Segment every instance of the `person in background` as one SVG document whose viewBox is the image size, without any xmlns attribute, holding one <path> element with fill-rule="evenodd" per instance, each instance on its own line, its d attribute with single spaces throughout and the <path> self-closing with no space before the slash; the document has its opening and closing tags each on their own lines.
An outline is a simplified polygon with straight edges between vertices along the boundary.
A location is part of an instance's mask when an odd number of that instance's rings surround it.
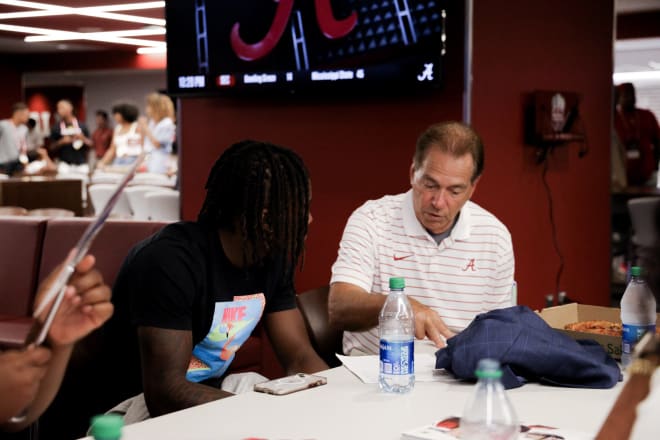
<svg viewBox="0 0 660 440">
<path fill-rule="evenodd" d="M 130 252 L 119 273 L 114 288 L 116 313 L 108 328 L 123 345 L 107 352 L 116 361 L 115 372 L 128 380 L 133 377 L 141 378 L 144 394 L 123 403 L 114 410 L 126 413 L 126 423 L 160 415 L 230 396 L 246 384 L 244 380 L 235 381 L 235 375 L 224 376 L 236 353 L 261 321 L 278 356 L 288 374 L 303 372 L 310 373 L 328 369 L 311 345 L 302 316 L 296 306 L 294 273 L 301 260 L 308 226 L 312 219 L 310 212 L 311 187 L 307 170 L 299 156 L 289 149 L 258 141 L 242 141 L 226 149 L 211 170 L 206 186 L 206 197 L 196 222 L 182 222 L 169 225 L 154 236 L 140 243 Z M 250 385 L 267 379 L 254 373 L 247 377 Z M 138 341 L 139 348 L 127 346 L 125 341 Z"/>
<path fill-rule="evenodd" d="M 658 161 L 660 157 L 660 128 L 656 119 L 650 110 L 636 108 L 636 97 L 634 85 L 630 83 L 623 83 L 617 87 L 618 91 L 618 101 L 614 121 L 614 125 L 619 138 L 625 148 L 626 160 L 626 168 L 627 184 L 633 186 L 647 185 L 656 186 L 653 177 L 654 173 L 658 168 Z"/>
<path fill-rule="evenodd" d="M 130 165 L 136 160 L 142 151 L 142 139 L 138 129 L 138 121 L 139 111 L 136 105 L 128 103 L 121 103 L 113 106 L 112 111 L 113 117 L 116 123 L 114 130 L 112 141 L 109 148 L 98 165 L 102 168 L 110 164 L 120 166 Z"/>
<path fill-rule="evenodd" d="M 75 342 L 103 324 L 112 315 L 113 307 L 110 301 L 111 290 L 103 282 L 101 274 L 94 268 L 95 258 L 89 254 L 78 265 L 70 280 L 63 300 L 53 322 L 48 335 L 48 345 L 37 346 L 33 345 L 21 350 L 15 349 L 0 351 L 0 429 L 7 431 L 18 431 L 30 425 L 44 412 L 57 393 Z M 35 301 L 36 308 L 58 273 L 57 268 L 41 285 Z M 22 414 L 26 408 L 27 412 L 23 420 L 11 421 L 14 417 Z M 37 318 L 43 320 L 44 316 Z"/>
<path fill-rule="evenodd" d="M 51 159 L 46 148 L 44 148 L 44 138 L 36 120 L 30 117 L 27 122 L 28 131 L 26 136 L 27 150 L 27 158 L 29 163 L 23 163 L 24 168 L 23 170 L 24 174 L 28 175 L 52 173 L 56 173 L 57 167 Z"/>
<path fill-rule="evenodd" d="M 611 171 L 611 187 L 612 191 L 618 191 L 622 190 L 628 186 L 626 172 L 626 151 L 625 147 L 621 141 L 616 129 L 613 125 L 611 131 L 611 147 L 610 151 Z M 613 86 L 613 117 L 616 118 L 618 113 L 617 106 L 619 95 L 618 88 Z"/>
<path fill-rule="evenodd" d="M 172 146 L 175 139 L 176 131 L 176 127 L 174 121 L 174 108 L 172 100 L 166 95 L 157 93 L 152 93 L 146 97 L 146 114 L 149 119 L 142 117 L 139 120 L 139 130 L 143 137 L 143 144 L 145 151 L 149 153 L 147 164 L 147 171 L 155 173 L 160 173 L 164 174 L 168 172 L 170 163 L 170 157 L 172 153 Z"/>
<path fill-rule="evenodd" d="M 96 159 L 101 159 L 110 147 L 113 136 L 113 130 L 109 127 L 108 120 L 108 114 L 102 110 L 98 110 L 96 113 L 96 128 L 92 134 L 92 138 Z"/>
<path fill-rule="evenodd" d="M 28 156 L 38 156 L 37 151 L 44 146 L 44 139 L 42 133 L 37 124 L 36 120 L 32 118 L 29 118 L 26 124 L 28 130 L 26 136 L 26 140 Z"/>
<path fill-rule="evenodd" d="M 27 128 L 26 124 L 29 118 L 29 111 L 26 104 L 19 102 L 12 106 L 11 118 L 0 120 L 0 172 L 11 175 L 23 169 L 23 164 L 19 159 L 20 155 L 27 155 L 27 145 L 26 140 Z"/>
<path fill-rule="evenodd" d="M 51 129 L 51 141 L 49 146 L 51 153 L 58 157 L 60 161 L 75 165 L 79 165 L 87 163 L 87 152 L 92 145 L 92 141 L 89 137 L 89 132 L 85 124 L 79 121 L 74 115 L 74 111 L 73 104 L 68 100 L 64 99 L 59 101 L 56 107 L 59 120 Z"/>
<path fill-rule="evenodd" d="M 409 172 L 411 188 L 408 192 L 367 202 L 356 210 L 348 220 L 339 246 L 338 257 L 333 266 L 329 297 L 330 323 L 344 330 L 343 348 L 346 355 L 379 353 L 378 316 L 386 298 L 389 277 L 398 276 L 406 278 L 406 292 L 415 314 L 415 337 L 427 337 L 439 347 L 444 346 L 444 340 L 465 328 L 477 314 L 512 305 L 512 290 L 514 271 L 514 256 L 510 233 L 495 216 L 471 201 L 484 167 L 484 154 L 482 140 L 470 127 L 458 122 L 432 124 L 419 138 Z"/>
</svg>

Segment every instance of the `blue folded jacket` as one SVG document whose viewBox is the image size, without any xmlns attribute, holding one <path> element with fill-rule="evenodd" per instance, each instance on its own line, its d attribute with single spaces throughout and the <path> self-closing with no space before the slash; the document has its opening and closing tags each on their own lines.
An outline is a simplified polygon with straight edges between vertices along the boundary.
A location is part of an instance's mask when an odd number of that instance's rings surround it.
<svg viewBox="0 0 660 440">
<path fill-rule="evenodd" d="M 602 347 L 592 340 L 575 340 L 553 329 L 535 313 L 526 306 L 515 306 L 478 315 L 465 330 L 448 340 L 446 347 L 436 352 L 436 368 L 443 368 L 451 372 L 459 379 L 475 379 L 475 370 L 480 359 L 491 358 L 499 360 L 503 370 L 502 383 L 506 389 L 519 387 L 528 381 L 536 381 L 551 385 L 582 388 L 612 388 L 621 378 L 621 373 L 617 364 L 605 351 Z"/>
</svg>

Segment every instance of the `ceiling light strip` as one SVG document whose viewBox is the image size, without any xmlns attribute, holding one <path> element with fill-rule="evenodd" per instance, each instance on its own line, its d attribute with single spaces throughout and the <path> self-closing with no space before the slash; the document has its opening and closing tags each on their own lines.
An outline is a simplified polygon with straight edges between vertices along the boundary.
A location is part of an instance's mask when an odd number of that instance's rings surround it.
<svg viewBox="0 0 660 440">
<path fill-rule="evenodd" d="M 103 42 L 139 46 L 157 47 L 166 45 L 162 42 L 139 39 L 116 37 L 97 37 L 85 33 L 62 31 L 52 29 L 0 24 L 0 30 L 23 33 L 34 33 L 44 35 L 50 35 L 64 37 L 63 39 L 70 40 L 86 40 Z"/>
<path fill-rule="evenodd" d="M 140 36 L 163 35 L 165 34 L 165 28 L 160 28 L 158 29 L 142 29 L 117 31 L 95 32 L 72 32 L 79 36 L 75 38 L 82 38 L 90 36 L 99 37 L 129 37 Z M 39 42 L 60 41 L 70 39 L 73 37 L 65 36 L 67 37 L 56 35 L 37 35 L 35 36 L 28 36 L 23 40 L 28 43 Z"/>
<path fill-rule="evenodd" d="M 127 4 L 109 5 L 80 8 L 90 12 L 94 11 L 107 12 L 114 12 L 140 10 L 151 9 L 159 9 L 165 7 L 165 1 L 156 1 L 154 2 L 147 2 Z M 24 18 L 28 18 L 48 16 L 65 15 L 71 14 L 68 10 L 63 10 L 57 11 L 51 9 L 47 10 L 28 11 L 16 12 L 0 13 L 0 20 L 4 20 Z M 8 4 L 12 2 L 0 1 L 0 4 Z"/>
<path fill-rule="evenodd" d="M 137 53 L 140 54 L 155 54 L 166 53 L 167 51 L 166 45 L 161 47 L 141 47 L 137 49 Z"/>
<path fill-rule="evenodd" d="M 107 5 L 83 7 L 71 7 L 39 2 L 26 1 L 20 0 L 1 0 L 0 4 L 19 7 L 35 9 L 50 9 L 50 10 L 63 8 L 82 9 L 94 9 L 108 11 L 122 11 L 129 10 L 152 9 L 162 8 L 165 7 L 165 1 L 161 1 L 141 2 Z"/>
<path fill-rule="evenodd" d="M 83 34 L 74 38 L 70 40 L 85 40 L 120 44 L 138 46 L 143 46 L 156 47 L 165 46 L 166 43 L 141 39 L 118 37 L 104 37 L 86 36 Z"/>
<path fill-rule="evenodd" d="M 0 20 L 7 20 L 25 18 L 35 18 L 47 16 L 72 15 L 67 11 L 57 11 L 41 10 L 37 10 L 39 11 L 19 12 L 0 13 Z"/>
<path fill-rule="evenodd" d="M 160 9 L 165 7 L 165 1 L 153 1 L 149 2 L 144 2 L 124 4 L 108 5 L 99 6 L 95 7 L 87 7 L 84 9 L 96 9 L 108 12 L 130 11 L 133 10 L 156 9 Z"/>
<path fill-rule="evenodd" d="M 42 3 L 17 0 L 0 0 L 0 4 L 35 9 L 39 9 L 39 11 L 32 11 L 0 14 L 0 19 L 35 17 L 39 17 L 57 15 L 80 15 L 107 19 L 121 21 L 161 26 L 165 26 L 165 20 L 161 19 L 110 12 L 103 12 L 106 10 L 104 6 L 90 7 L 79 7 L 79 8 Z M 159 2 L 149 2 L 149 4 L 157 3 Z M 120 5 L 111 5 L 117 7 Z"/>
</svg>

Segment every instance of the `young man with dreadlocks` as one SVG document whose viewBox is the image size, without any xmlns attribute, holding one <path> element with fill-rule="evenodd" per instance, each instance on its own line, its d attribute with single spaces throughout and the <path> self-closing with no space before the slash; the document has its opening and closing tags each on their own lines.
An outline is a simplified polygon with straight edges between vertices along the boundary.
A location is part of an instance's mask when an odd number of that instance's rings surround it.
<svg viewBox="0 0 660 440">
<path fill-rule="evenodd" d="M 138 244 L 129 254 L 117 278 L 114 290 L 118 320 L 130 321 L 137 334 L 141 359 L 144 400 L 150 416 L 156 416 L 232 395 L 218 387 L 237 351 L 261 319 L 278 356 L 288 373 L 319 371 L 328 368 L 312 348 L 300 313 L 296 307 L 293 275 L 302 257 L 310 215 L 310 183 L 308 173 L 300 157 L 290 150 L 267 143 L 244 141 L 233 145 L 223 153 L 212 169 L 206 185 L 207 195 L 197 221 L 170 224 L 154 236 Z M 127 423 L 134 420 L 126 414 Z"/>
</svg>

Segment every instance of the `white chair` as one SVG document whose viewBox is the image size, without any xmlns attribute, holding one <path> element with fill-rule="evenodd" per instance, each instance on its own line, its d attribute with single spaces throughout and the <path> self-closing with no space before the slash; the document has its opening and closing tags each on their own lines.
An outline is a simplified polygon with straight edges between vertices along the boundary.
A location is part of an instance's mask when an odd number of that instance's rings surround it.
<svg viewBox="0 0 660 440">
<path fill-rule="evenodd" d="M 144 196 L 148 193 L 161 192 L 171 192 L 171 189 L 150 185 L 136 185 L 127 187 L 124 191 L 128 199 L 134 220 L 149 220 L 149 211 L 147 207 L 147 203 Z"/>
<path fill-rule="evenodd" d="M 91 184 L 107 184 L 118 183 L 122 178 L 124 174 L 118 173 L 100 171 L 96 170 L 91 177 Z"/>
<path fill-rule="evenodd" d="M 88 164 L 75 165 L 69 164 L 65 162 L 59 162 L 57 165 L 57 170 L 58 174 L 77 174 L 86 176 L 89 175 L 90 168 Z"/>
<path fill-rule="evenodd" d="M 89 186 L 89 193 L 91 201 L 95 214 L 98 214 L 106 205 L 108 201 L 116 189 L 117 185 L 109 184 L 93 184 Z M 119 199 L 111 212 L 111 216 L 121 218 L 128 218 L 132 217 L 132 213 L 126 193 L 122 193 Z"/>
<path fill-rule="evenodd" d="M 132 186 L 143 185 L 151 185 L 165 187 L 173 187 L 173 183 L 172 179 L 167 176 L 163 174 L 155 173 L 143 172 L 145 173 L 137 173 L 134 177 L 131 183 Z"/>
<path fill-rule="evenodd" d="M 180 195 L 178 191 L 170 190 L 172 191 L 162 191 L 150 192 L 145 194 L 145 202 L 148 214 L 150 220 L 175 222 L 180 220 Z"/>
</svg>

